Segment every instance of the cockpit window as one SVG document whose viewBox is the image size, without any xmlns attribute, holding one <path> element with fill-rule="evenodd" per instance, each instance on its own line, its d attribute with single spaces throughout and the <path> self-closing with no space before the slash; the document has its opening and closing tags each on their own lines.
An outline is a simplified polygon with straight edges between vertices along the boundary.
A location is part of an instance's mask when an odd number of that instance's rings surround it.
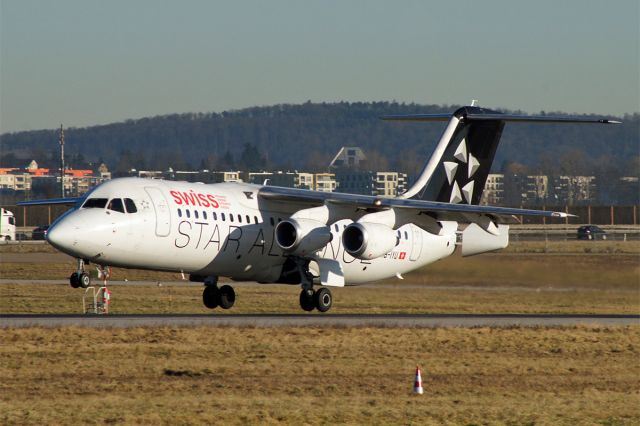
<svg viewBox="0 0 640 426">
<path fill-rule="evenodd" d="M 133 200 L 129 198 L 125 198 L 124 201 L 126 208 L 127 212 L 130 213 L 135 213 L 137 212 L 137 208 Z"/>
<path fill-rule="evenodd" d="M 104 208 L 106 205 L 108 200 L 105 198 L 91 198 L 87 199 L 83 206 L 83 208 Z"/>
<path fill-rule="evenodd" d="M 119 212 L 124 213 L 124 206 L 121 198 L 113 198 L 109 203 L 107 207 L 110 211 L 111 210 Z"/>
</svg>

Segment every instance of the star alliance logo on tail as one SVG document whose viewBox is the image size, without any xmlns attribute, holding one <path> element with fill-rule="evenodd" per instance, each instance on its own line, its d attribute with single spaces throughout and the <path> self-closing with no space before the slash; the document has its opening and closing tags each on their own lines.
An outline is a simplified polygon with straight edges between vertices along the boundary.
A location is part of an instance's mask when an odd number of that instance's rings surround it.
<svg viewBox="0 0 640 426">
<path fill-rule="evenodd" d="M 468 153 L 466 138 L 463 138 L 456 150 L 453 156 L 456 161 L 447 161 L 443 162 L 445 172 L 448 182 L 451 187 L 450 203 L 458 203 L 465 201 L 471 205 L 474 191 L 474 181 L 470 180 L 464 184 L 461 189 L 459 182 L 455 180 L 459 166 L 466 164 L 466 168 L 467 174 L 466 178 L 471 179 L 480 166 L 480 162 L 469 151 Z M 463 177 L 458 179 L 464 179 Z"/>
</svg>

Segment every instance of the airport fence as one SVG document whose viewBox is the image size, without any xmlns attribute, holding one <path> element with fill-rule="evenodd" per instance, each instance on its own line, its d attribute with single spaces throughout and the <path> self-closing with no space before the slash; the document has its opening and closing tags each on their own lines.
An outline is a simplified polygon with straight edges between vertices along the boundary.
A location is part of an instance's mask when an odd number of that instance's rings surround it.
<svg viewBox="0 0 640 426">
<path fill-rule="evenodd" d="M 533 207 L 539 209 L 553 211 L 563 212 L 575 215 L 575 217 L 559 218 L 529 217 L 520 217 L 520 221 L 524 224 L 550 224 L 581 225 L 585 224 L 606 225 L 638 225 L 638 205 L 630 206 L 553 206 Z"/>
</svg>

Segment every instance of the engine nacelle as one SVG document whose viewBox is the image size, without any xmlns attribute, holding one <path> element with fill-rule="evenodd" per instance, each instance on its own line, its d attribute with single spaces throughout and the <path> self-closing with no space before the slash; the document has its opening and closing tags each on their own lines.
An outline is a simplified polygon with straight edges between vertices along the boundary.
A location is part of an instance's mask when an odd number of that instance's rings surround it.
<svg viewBox="0 0 640 426">
<path fill-rule="evenodd" d="M 332 235 L 329 227 L 325 224 L 316 220 L 306 219 L 292 219 L 280 221 L 275 228 L 275 239 L 278 246 L 286 253 L 303 256 L 308 255 L 320 249 L 332 240 Z"/>
<path fill-rule="evenodd" d="M 397 245 L 398 241 L 396 232 L 391 228 L 383 224 L 364 222 L 357 222 L 349 225 L 343 230 L 342 241 L 345 251 L 355 258 L 366 260 L 374 259 L 382 256 L 389 252 Z"/>
</svg>

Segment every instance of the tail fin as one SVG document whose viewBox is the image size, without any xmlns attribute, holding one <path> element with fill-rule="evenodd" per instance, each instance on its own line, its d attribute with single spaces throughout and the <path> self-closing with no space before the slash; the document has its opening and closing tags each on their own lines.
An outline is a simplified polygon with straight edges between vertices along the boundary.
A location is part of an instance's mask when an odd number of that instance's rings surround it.
<svg viewBox="0 0 640 426">
<path fill-rule="evenodd" d="M 505 125 L 506 121 L 522 122 L 589 123 L 617 124 L 617 121 L 576 117 L 529 116 L 503 114 L 499 112 L 472 106 L 458 108 L 451 116 L 440 114 L 427 114 L 403 116 L 385 116 L 384 120 L 419 121 L 444 121 L 449 119 L 449 123 L 439 141 L 435 150 L 413 186 L 400 196 L 400 198 L 413 198 L 450 203 L 479 204 L 490 169 Z"/>
</svg>

